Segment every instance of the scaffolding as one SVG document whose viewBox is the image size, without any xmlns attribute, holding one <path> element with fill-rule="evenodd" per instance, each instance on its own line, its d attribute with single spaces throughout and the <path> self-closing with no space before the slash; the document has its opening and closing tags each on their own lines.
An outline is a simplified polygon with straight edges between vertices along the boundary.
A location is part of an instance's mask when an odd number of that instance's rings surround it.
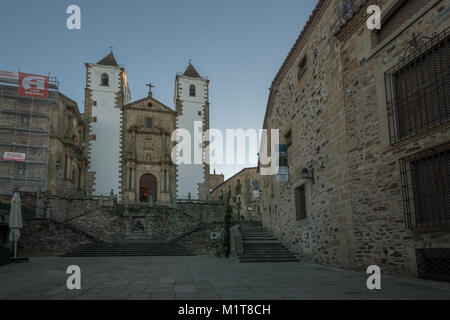
<svg viewBox="0 0 450 320">
<path fill-rule="evenodd" d="M 47 187 L 48 166 L 50 147 L 51 113 L 53 108 L 57 106 L 58 98 L 59 84 L 56 78 L 49 76 L 48 98 L 38 98 L 18 95 L 18 81 L 14 79 L 6 79 L 0 78 L 0 194 L 7 195 L 12 194 L 14 188 L 18 188 L 22 192 L 32 192 L 45 191 Z M 25 154 L 25 158 L 18 161 L 11 161 L 5 154 Z"/>
</svg>

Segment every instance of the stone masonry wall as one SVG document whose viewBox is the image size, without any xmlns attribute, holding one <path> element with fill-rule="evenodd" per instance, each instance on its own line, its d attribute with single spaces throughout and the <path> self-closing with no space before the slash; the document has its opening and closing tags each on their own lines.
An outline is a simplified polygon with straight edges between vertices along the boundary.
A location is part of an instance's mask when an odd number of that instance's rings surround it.
<svg viewBox="0 0 450 320">
<path fill-rule="evenodd" d="M 46 220 L 24 220 L 24 227 L 21 231 L 21 238 L 18 244 L 18 256 L 52 256 L 62 254 L 73 250 L 81 245 L 91 243 L 93 239 L 83 234 L 69 230 L 61 224 Z"/>
<path fill-rule="evenodd" d="M 342 267 L 351 268 L 354 243 L 352 231 L 351 200 L 349 181 L 345 112 L 343 101 L 340 50 L 338 39 L 334 36 L 340 15 L 341 9 L 334 1 L 322 1 L 318 17 L 305 34 L 289 66 L 273 85 L 271 107 L 267 116 L 266 129 L 280 129 L 280 143 L 287 143 L 284 133 L 291 131 L 293 144 L 288 148 L 289 183 L 278 183 L 275 176 L 261 176 L 261 199 L 263 224 L 277 235 L 289 249 L 296 253 L 302 260 Z M 304 184 L 306 189 L 307 219 L 297 221 L 295 207 L 295 189 Z M 315 182 L 301 179 L 300 174 L 303 167 L 310 171 L 314 170 Z M 298 80 L 299 65 L 306 56 L 307 70 Z"/>
<path fill-rule="evenodd" d="M 367 14 L 365 6 L 373 4 L 380 5 L 384 13 L 392 6 L 394 0 L 352 1 L 351 13 L 343 18 L 343 2 L 322 0 L 317 8 L 273 83 L 265 121 L 265 129 L 280 129 L 280 144 L 292 143 L 288 149 L 289 183 L 278 183 L 275 176 L 261 176 L 261 201 L 263 224 L 270 229 L 293 251 L 303 260 L 356 270 L 365 270 L 369 265 L 378 264 L 384 273 L 417 274 L 416 248 L 448 248 L 450 243 L 449 231 L 423 232 L 419 233 L 406 230 L 402 202 L 399 159 L 450 141 L 450 125 L 444 125 L 395 145 L 390 144 L 385 90 L 384 73 L 397 62 L 411 42 L 413 33 L 430 37 L 435 32 L 439 33 L 450 26 L 450 0 L 430 1 L 426 11 L 416 13 L 415 18 L 407 21 L 393 38 L 378 45 L 374 42 L 376 35 L 366 27 Z M 307 218 L 298 221 L 296 215 L 295 188 L 305 185 Z M 301 179 L 300 172 L 304 168 L 314 172 L 314 181 Z M 301 63 L 306 56 L 307 70 L 298 78 Z M 291 132 L 292 138 L 287 137 L 286 132 Z"/>
<path fill-rule="evenodd" d="M 394 273 L 415 274 L 417 266 L 415 252 L 416 248 L 450 247 L 450 232 L 416 233 L 406 230 L 403 210 L 399 159 L 450 141 L 450 126 L 443 126 L 394 146 L 390 146 L 385 92 L 384 73 L 399 61 L 399 57 L 403 56 L 410 43 L 413 33 L 430 37 L 433 32 L 440 32 L 450 26 L 450 1 L 437 1 L 430 10 L 420 17 L 397 37 L 381 48 L 372 45 L 374 34 L 366 28 L 364 19 L 357 25 L 351 26 L 351 30 L 343 29 L 340 36 L 344 40 L 342 48 L 343 76 L 349 140 L 353 142 L 349 149 L 351 188 L 351 199 L 353 206 L 353 223 L 356 245 L 353 264 L 359 268 L 372 264 L 380 265 L 383 271 Z M 386 1 L 383 12 L 393 1 Z"/>
</svg>

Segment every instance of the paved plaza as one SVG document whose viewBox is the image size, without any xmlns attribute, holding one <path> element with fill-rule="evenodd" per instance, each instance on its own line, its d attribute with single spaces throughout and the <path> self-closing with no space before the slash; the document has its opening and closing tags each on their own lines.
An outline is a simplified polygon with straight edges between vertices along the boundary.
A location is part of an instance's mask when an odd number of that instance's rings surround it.
<svg viewBox="0 0 450 320">
<path fill-rule="evenodd" d="M 444 299 L 450 299 L 450 284 L 423 280 L 382 276 L 382 290 L 369 291 L 366 286 L 367 275 L 363 273 L 350 272 L 322 266 L 295 262 L 287 263 L 242 264 L 221 258 L 209 256 L 192 256 L 190 257 L 72 258 L 47 257 L 41 258 L 32 258 L 29 264 L 11 264 L 0 268 L 0 299 L 110 299 L 155 300 L 238 299 L 263 300 L 274 299 Z M 66 286 L 66 281 L 69 276 L 66 272 L 68 265 L 78 265 L 81 269 L 82 290 L 69 291 Z"/>
</svg>

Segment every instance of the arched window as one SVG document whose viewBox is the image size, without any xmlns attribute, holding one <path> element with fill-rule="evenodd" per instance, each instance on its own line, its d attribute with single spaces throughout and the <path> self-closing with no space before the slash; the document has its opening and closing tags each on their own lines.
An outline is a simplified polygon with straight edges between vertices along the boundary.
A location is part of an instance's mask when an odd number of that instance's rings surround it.
<svg viewBox="0 0 450 320">
<path fill-rule="evenodd" d="M 190 95 L 191 97 L 195 97 L 196 95 L 196 89 L 195 85 L 190 85 Z"/>
<path fill-rule="evenodd" d="M 104 86 L 109 86 L 109 76 L 105 73 L 104 72 L 101 76 L 101 85 Z"/>
</svg>

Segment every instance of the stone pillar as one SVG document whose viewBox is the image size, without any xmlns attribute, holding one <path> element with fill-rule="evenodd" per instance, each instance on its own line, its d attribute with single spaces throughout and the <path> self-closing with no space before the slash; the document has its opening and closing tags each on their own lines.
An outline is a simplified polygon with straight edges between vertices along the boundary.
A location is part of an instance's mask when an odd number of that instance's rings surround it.
<svg viewBox="0 0 450 320">
<path fill-rule="evenodd" d="M 126 189 L 128 192 L 131 188 L 130 187 L 131 182 L 130 184 L 131 180 L 130 182 L 131 177 L 131 173 L 130 173 L 132 169 L 127 167 L 127 174 L 126 185 Z"/>
</svg>

